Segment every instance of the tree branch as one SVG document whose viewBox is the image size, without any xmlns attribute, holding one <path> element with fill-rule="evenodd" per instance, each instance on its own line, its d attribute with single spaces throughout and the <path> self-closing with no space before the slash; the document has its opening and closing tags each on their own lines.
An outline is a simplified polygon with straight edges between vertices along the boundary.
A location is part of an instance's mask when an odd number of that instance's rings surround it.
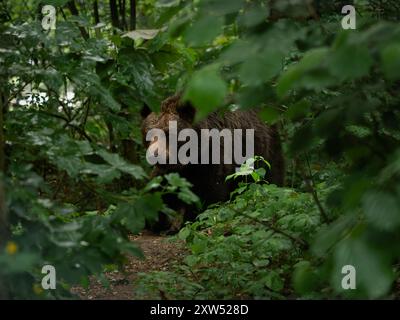
<svg viewBox="0 0 400 320">
<path fill-rule="evenodd" d="M 68 126 L 74 129 L 80 134 L 84 137 L 90 142 L 92 142 L 92 140 L 82 128 L 76 125 L 70 123 L 68 118 L 58 114 L 54 114 L 49 112 L 43 111 L 38 111 L 39 113 L 52 117 L 60 119 L 66 122 L 66 126 Z"/>
<path fill-rule="evenodd" d="M 315 185 L 312 176 L 311 169 L 308 158 L 306 155 L 306 160 L 309 172 L 309 173 L 308 177 L 304 170 L 304 168 L 302 168 L 303 177 L 306 184 L 308 190 L 311 194 L 320 212 L 322 218 L 325 223 L 327 223 L 331 222 L 331 220 L 326 213 L 320 201 L 317 193 L 315 189 Z"/>
<path fill-rule="evenodd" d="M 70 0 L 67 4 L 68 7 L 72 15 L 77 16 L 79 16 L 79 12 L 77 8 L 74 0 Z M 85 28 L 80 26 L 79 29 L 83 38 L 86 40 L 90 39 L 89 38 L 89 35 Z"/>
<path fill-rule="evenodd" d="M 292 242 L 296 243 L 302 247 L 302 248 L 307 249 L 309 246 L 309 244 L 303 240 L 294 236 L 293 236 L 286 232 L 282 230 L 277 228 L 270 223 L 266 222 L 267 221 L 262 221 L 248 215 L 243 212 L 239 212 L 239 211 L 231 207 L 231 209 L 239 215 L 241 215 L 255 222 L 263 225 L 275 232 L 284 236 L 291 240 Z"/>
</svg>

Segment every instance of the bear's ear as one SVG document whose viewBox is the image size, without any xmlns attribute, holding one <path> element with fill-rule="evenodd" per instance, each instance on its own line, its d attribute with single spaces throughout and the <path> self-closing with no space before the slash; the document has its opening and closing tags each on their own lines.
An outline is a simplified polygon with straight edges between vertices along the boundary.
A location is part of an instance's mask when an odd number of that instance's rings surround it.
<svg viewBox="0 0 400 320">
<path fill-rule="evenodd" d="M 140 112 L 142 118 L 145 119 L 152 111 L 146 103 L 144 103 L 142 108 Z"/>
<path fill-rule="evenodd" d="M 196 111 L 196 110 L 192 104 L 188 101 L 187 101 L 180 103 L 177 107 L 177 112 L 180 117 L 185 120 L 189 122 L 189 123 L 193 123 L 195 117 Z"/>
</svg>

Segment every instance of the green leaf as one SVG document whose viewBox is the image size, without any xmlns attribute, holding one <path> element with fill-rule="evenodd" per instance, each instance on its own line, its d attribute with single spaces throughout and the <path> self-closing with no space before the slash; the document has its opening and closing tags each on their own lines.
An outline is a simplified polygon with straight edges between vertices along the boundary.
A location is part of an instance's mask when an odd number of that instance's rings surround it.
<svg viewBox="0 0 400 320">
<path fill-rule="evenodd" d="M 147 40 L 152 39 L 156 37 L 160 30 L 161 29 L 140 29 L 142 30 L 137 29 L 126 33 L 121 36 L 123 37 L 127 37 L 134 40 L 140 39 L 144 39 Z"/>
<path fill-rule="evenodd" d="M 268 18 L 269 14 L 269 8 L 267 7 L 263 7 L 259 5 L 256 5 L 252 7 L 251 6 L 250 10 L 246 11 L 243 16 L 240 20 L 243 24 L 244 26 L 248 27 L 252 27 L 257 25 L 264 21 Z"/>
<path fill-rule="evenodd" d="M 384 48 L 381 53 L 382 65 L 383 70 L 387 78 L 391 80 L 395 80 L 400 79 L 400 44 L 395 43 L 397 44 L 392 44 Z"/>
<path fill-rule="evenodd" d="M 262 279 L 263 281 L 267 287 L 274 291 L 278 291 L 282 290 L 284 285 L 283 281 L 280 277 L 278 273 L 274 271 L 269 271 L 267 275 Z"/>
<path fill-rule="evenodd" d="M 356 271 L 356 289 L 354 293 L 362 297 L 364 292 L 368 297 L 372 299 L 381 297 L 387 294 L 392 285 L 393 277 L 392 268 L 390 260 L 384 251 L 374 248 L 372 244 L 367 242 L 366 237 L 358 234 L 341 242 L 336 248 L 334 256 L 335 260 L 332 279 L 332 286 L 339 292 L 346 293 L 341 284 L 343 278 L 342 269 L 345 265 L 350 265 L 354 267 Z"/>
<path fill-rule="evenodd" d="M 165 176 L 165 177 L 169 184 L 174 187 L 179 188 L 186 187 L 190 187 L 191 185 L 186 179 L 179 176 L 179 174 L 175 173 L 171 173 L 166 175 Z"/>
<path fill-rule="evenodd" d="M 87 70 L 77 69 L 71 74 L 71 77 L 75 83 L 83 88 L 88 86 L 88 93 L 97 99 L 101 104 L 106 106 L 113 111 L 119 111 L 120 107 L 119 103 L 113 97 L 108 89 L 104 88 L 100 81 L 100 80 L 96 73 L 92 73 Z"/>
<path fill-rule="evenodd" d="M 191 231 L 189 227 L 185 227 L 181 229 L 178 235 L 179 239 L 184 240 L 184 241 L 188 238 L 191 233 Z"/>
<path fill-rule="evenodd" d="M 309 261 L 301 261 L 295 265 L 295 270 L 293 274 L 293 286 L 297 293 L 304 295 L 310 292 L 314 289 L 316 282 L 316 275 Z"/>
<path fill-rule="evenodd" d="M 204 0 L 200 2 L 200 7 L 201 11 L 207 14 L 214 14 L 223 15 L 238 12 L 242 7 L 244 3 L 244 0 L 231 0 L 227 1 L 215 0 Z"/>
<path fill-rule="evenodd" d="M 128 230 L 134 234 L 139 233 L 145 226 L 145 217 L 143 212 L 139 212 L 134 204 L 128 203 L 122 203 L 117 206 L 117 208 L 114 213 L 115 216 L 119 217 Z"/>
<path fill-rule="evenodd" d="M 161 176 L 156 176 L 158 177 L 154 177 L 151 181 L 150 180 L 144 189 L 146 192 L 151 190 L 156 189 L 161 186 L 161 181 L 162 183 L 163 177 Z"/>
<path fill-rule="evenodd" d="M 255 171 L 259 176 L 260 178 L 264 178 L 264 177 L 266 173 L 266 169 L 262 167 L 260 168 L 255 169 Z"/>
<path fill-rule="evenodd" d="M 371 57 L 367 48 L 365 47 L 353 45 L 344 45 L 331 52 L 328 65 L 331 73 L 336 76 L 340 79 L 346 80 L 350 80 L 358 78 L 364 76 L 368 74 L 371 67 L 373 61 Z"/>
<path fill-rule="evenodd" d="M 277 75 L 282 68 L 283 54 L 279 51 L 270 49 L 264 52 L 258 54 L 246 60 L 242 65 L 239 71 L 239 75 L 242 81 L 246 84 L 251 86 L 255 86 L 259 85 Z"/>
<path fill-rule="evenodd" d="M 321 257 L 327 254 L 329 250 L 343 238 L 356 222 L 356 218 L 355 215 L 348 214 L 341 217 L 330 225 L 324 227 L 319 231 L 311 248 L 313 253 L 317 256 Z"/>
<path fill-rule="evenodd" d="M 200 254 L 200 253 L 204 252 L 207 247 L 207 240 L 203 239 L 198 238 L 200 237 L 195 237 L 193 241 L 193 243 L 190 247 L 192 251 L 192 253 L 196 255 L 196 254 Z"/>
<path fill-rule="evenodd" d="M 138 258 L 143 259 L 145 258 L 143 251 L 135 244 L 133 243 L 126 242 L 122 244 L 121 249 L 122 251 L 132 255 Z"/>
<path fill-rule="evenodd" d="M 381 171 L 380 175 L 379 180 L 380 183 L 384 183 L 389 180 L 394 176 L 400 174 L 400 149 L 398 149 L 393 155 L 390 160 L 390 161 L 385 168 Z"/>
<path fill-rule="evenodd" d="M 263 84 L 257 87 L 251 87 L 247 86 L 240 89 L 238 99 L 238 104 L 244 109 L 257 107 L 263 105 L 267 101 L 271 99 L 276 99 L 275 88 L 270 85 Z"/>
<path fill-rule="evenodd" d="M 209 15 L 205 15 L 196 20 L 193 25 L 186 29 L 184 36 L 185 40 L 191 45 L 193 46 L 210 45 L 213 40 L 221 33 L 223 25 L 223 17 L 217 17 Z"/>
<path fill-rule="evenodd" d="M 159 213 L 163 207 L 163 202 L 161 197 L 161 193 L 157 192 L 156 193 L 143 195 L 138 199 L 135 201 L 134 205 L 136 210 L 141 214 L 148 219 L 153 220 L 157 218 Z"/>
<path fill-rule="evenodd" d="M 9 275 L 21 273 L 24 274 L 29 270 L 31 270 L 40 262 L 41 258 L 37 253 L 27 252 L 21 252 L 14 255 L 7 255 L 2 252 L 0 255 L 0 266 L 3 274 Z"/>
<path fill-rule="evenodd" d="M 256 54 L 258 48 L 257 43 L 252 42 L 241 39 L 239 39 L 234 42 L 222 52 L 219 61 L 225 64 L 235 64 L 240 62 L 245 61 L 255 54 Z"/>
<path fill-rule="evenodd" d="M 185 91 L 183 98 L 185 101 L 189 100 L 199 110 L 196 114 L 196 120 L 199 120 L 203 118 L 209 113 L 215 110 L 217 107 L 222 105 L 227 92 L 227 85 L 218 74 L 215 67 L 206 67 L 195 73 L 190 80 Z"/>
<path fill-rule="evenodd" d="M 269 265 L 270 261 L 267 259 L 256 259 L 251 262 L 255 265 L 253 266 L 260 267 L 265 267 Z"/>
<path fill-rule="evenodd" d="M 123 172 L 131 175 L 135 178 L 140 180 L 147 176 L 143 169 L 139 166 L 131 164 L 128 163 L 117 154 L 113 154 L 108 152 L 104 150 L 100 150 L 96 152 L 100 156 L 107 162 L 115 168 Z"/>
<path fill-rule="evenodd" d="M 306 115 L 311 106 L 311 105 L 310 101 L 304 99 L 299 101 L 294 104 L 289 106 L 288 110 L 286 111 L 285 115 L 288 119 L 295 120 L 300 118 Z"/>
<path fill-rule="evenodd" d="M 363 209 L 367 219 L 371 224 L 379 229 L 387 231 L 392 231 L 397 229 L 400 225 L 400 203 L 397 198 L 387 193 L 382 192 L 378 191 L 370 191 L 364 195 L 363 200 L 362 198 Z"/>
<path fill-rule="evenodd" d="M 280 112 L 275 109 L 276 108 L 270 107 L 266 107 L 264 108 L 263 108 L 260 114 L 260 117 L 269 124 L 273 124 L 277 122 L 278 121 L 280 116 Z"/>
<path fill-rule="evenodd" d="M 143 195 L 134 202 L 132 203 L 120 203 L 114 213 L 114 216 L 119 218 L 123 220 L 125 225 L 131 232 L 135 234 L 139 232 L 144 228 L 145 224 L 145 219 L 152 221 L 156 220 L 160 211 L 163 207 L 163 204 L 160 193 L 155 193 L 153 194 L 149 194 Z"/>
<path fill-rule="evenodd" d="M 119 178 L 121 176 L 120 172 L 116 169 L 107 165 L 86 163 L 84 167 L 78 172 L 82 174 L 97 175 L 96 179 L 98 183 L 109 183 L 115 179 Z"/>
<path fill-rule="evenodd" d="M 200 201 L 199 197 L 190 190 L 188 188 L 184 188 L 180 190 L 178 194 L 178 198 L 188 204 L 195 203 Z"/>
<path fill-rule="evenodd" d="M 308 51 L 300 62 L 290 67 L 281 77 L 278 82 L 277 87 L 277 93 L 279 97 L 283 97 L 290 90 L 296 86 L 304 74 L 309 71 L 320 66 L 326 57 L 328 52 L 328 49 L 324 47 Z"/>
</svg>

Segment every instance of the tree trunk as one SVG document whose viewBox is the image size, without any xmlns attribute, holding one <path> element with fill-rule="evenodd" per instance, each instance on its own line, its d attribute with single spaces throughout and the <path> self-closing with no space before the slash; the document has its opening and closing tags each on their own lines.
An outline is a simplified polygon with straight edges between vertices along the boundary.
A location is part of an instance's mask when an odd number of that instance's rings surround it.
<svg viewBox="0 0 400 320">
<path fill-rule="evenodd" d="M 136 28 L 136 0 L 130 0 L 130 30 L 135 30 Z"/>
<path fill-rule="evenodd" d="M 8 237 L 8 219 L 7 210 L 5 202 L 5 198 L 3 182 L 4 177 L 5 173 L 4 171 L 5 167 L 5 143 L 3 118 L 6 107 L 6 103 L 7 99 L 6 95 L 0 93 L 0 248 L 2 248 L 6 241 Z"/>
<path fill-rule="evenodd" d="M 99 11 L 98 6 L 98 2 L 99 1 L 95 0 L 93 2 L 93 12 L 95 24 L 96 25 L 100 23 Z M 101 35 L 100 28 L 95 28 L 95 33 L 97 38 L 100 39 L 101 37 Z"/>
<path fill-rule="evenodd" d="M 126 15 L 126 1 L 124 0 L 119 0 L 119 9 L 121 20 L 121 29 L 126 30 L 127 30 Z"/>
<path fill-rule="evenodd" d="M 5 143 L 3 118 L 6 107 L 7 100 L 7 96 L 0 92 L 0 250 L 2 251 L 7 241 L 9 236 L 8 217 L 8 211 L 6 205 L 4 186 L 3 181 L 5 173 L 4 171 L 5 167 Z M 0 299 L 8 299 L 8 294 L 6 288 L 4 287 L 2 279 L 0 277 Z"/>
<path fill-rule="evenodd" d="M 114 132 L 113 126 L 111 122 L 106 120 L 106 125 L 108 129 L 109 137 L 109 148 L 110 152 L 116 152 L 117 148 L 116 148 Z"/>
<path fill-rule="evenodd" d="M 100 21 L 99 15 L 98 2 L 99 1 L 95 0 L 93 2 L 93 12 L 94 16 L 95 24 L 98 24 Z"/>
<path fill-rule="evenodd" d="M 110 12 L 111 16 L 112 26 L 116 28 L 119 28 L 120 26 L 119 20 L 118 13 L 117 1 L 115 0 L 110 0 L 109 4 L 110 6 Z"/>
<path fill-rule="evenodd" d="M 70 11 L 72 15 L 79 16 L 79 12 L 77 8 L 74 0 L 72 0 L 67 3 L 68 8 Z M 79 27 L 79 29 L 83 38 L 86 40 L 90 39 L 89 38 L 89 35 L 85 28 L 83 27 Z"/>
<path fill-rule="evenodd" d="M 139 161 L 136 150 L 134 141 L 129 139 L 123 139 L 122 142 L 123 153 L 123 157 L 129 162 L 135 164 L 137 164 Z"/>
</svg>

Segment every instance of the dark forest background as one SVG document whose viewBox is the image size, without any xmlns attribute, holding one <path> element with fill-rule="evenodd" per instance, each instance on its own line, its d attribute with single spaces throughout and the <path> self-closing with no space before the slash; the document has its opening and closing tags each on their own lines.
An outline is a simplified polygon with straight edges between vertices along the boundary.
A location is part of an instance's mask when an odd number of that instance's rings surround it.
<svg viewBox="0 0 400 320">
<path fill-rule="evenodd" d="M 262 298 L 266 299 L 305 298 L 399 298 L 400 218 L 400 94 L 400 4 L 395 0 L 336 1 L 300 0 L 173 0 L 13 1 L 1 0 L 0 8 L 0 298 L 46 299 L 71 297 L 70 288 L 77 285 L 87 286 L 92 276 L 107 282 L 103 272 L 123 267 L 127 255 L 144 256 L 139 247 L 128 236 L 143 231 L 146 221 L 155 221 L 160 211 L 175 215 L 162 201 L 163 194 L 174 194 L 190 204 L 197 201 L 188 183 L 176 174 L 151 179 L 140 132 L 140 111 L 144 103 L 157 112 L 162 100 L 180 90 L 194 104 L 201 116 L 225 107 L 248 108 L 261 107 L 263 121 L 280 126 L 287 166 L 286 186 L 281 188 L 262 182 L 262 174 L 253 174 L 238 190 L 236 199 L 206 209 L 196 222 L 187 224 L 175 238 L 184 240 L 189 252 L 173 271 L 142 274 L 138 293 L 145 297 L 199 299 Z M 57 290 L 41 289 L 41 267 L 46 264 L 57 266 Z M 357 11 L 357 29 L 344 30 L 341 26 L 342 6 L 353 3 Z M 357 290 L 344 290 L 341 286 L 344 265 L 353 265 L 357 272 Z M 56 8 L 55 29 L 45 30 L 42 25 L 44 4 Z"/>
</svg>

